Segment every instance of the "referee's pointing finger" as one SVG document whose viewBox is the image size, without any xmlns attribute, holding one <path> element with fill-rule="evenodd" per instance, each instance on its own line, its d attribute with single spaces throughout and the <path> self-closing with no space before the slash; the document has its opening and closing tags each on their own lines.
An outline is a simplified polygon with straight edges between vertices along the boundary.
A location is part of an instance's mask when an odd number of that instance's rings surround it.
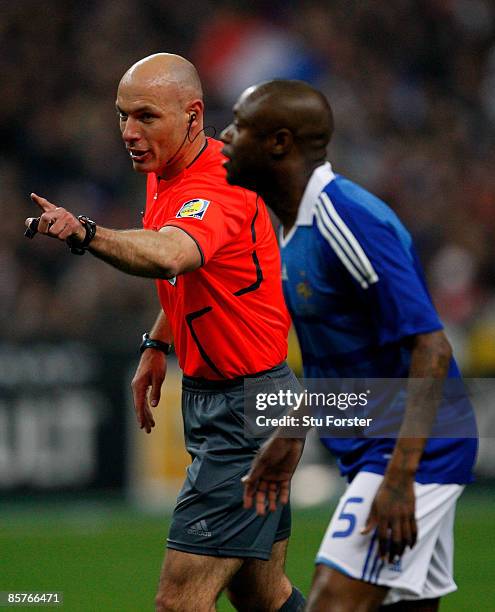
<svg viewBox="0 0 495 612">
<path fill-rule="evenodd" d="M 51 211 L 56 209 L 57 207 L 46 199 L 34 193 L 31 193 L 30 196 L 33 202 L 34 202 L 45 212 Z"/>
</svg>

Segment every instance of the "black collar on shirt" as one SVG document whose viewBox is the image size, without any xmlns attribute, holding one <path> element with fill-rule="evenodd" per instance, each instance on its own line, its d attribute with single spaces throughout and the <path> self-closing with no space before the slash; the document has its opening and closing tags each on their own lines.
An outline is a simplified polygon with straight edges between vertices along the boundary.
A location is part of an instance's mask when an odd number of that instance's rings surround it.
<svg viewBox="0 0 495 612">
<path fill-rule="evenodd" d="M 206 138 L 203 146 L 195 157 L 186 167 L 187 168 L 188 168 L 193 165 L 206 149 L 208 145 L 208 138 Z"/>
</svg>

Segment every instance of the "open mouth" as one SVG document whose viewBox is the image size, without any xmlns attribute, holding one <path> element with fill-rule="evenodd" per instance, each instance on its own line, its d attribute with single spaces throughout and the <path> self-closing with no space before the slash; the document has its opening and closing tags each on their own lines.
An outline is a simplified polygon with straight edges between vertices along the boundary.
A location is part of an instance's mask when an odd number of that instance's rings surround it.
<svg viewBox="0 0 495 612">
<path fill-rule="evenodd" d="M 128 149 L 128 152 L 131 158 L 134 162 L 141 162 L 145 160 L 149 153 L 149 151 L 142 151 L 138 150 Z"/>
</svg>

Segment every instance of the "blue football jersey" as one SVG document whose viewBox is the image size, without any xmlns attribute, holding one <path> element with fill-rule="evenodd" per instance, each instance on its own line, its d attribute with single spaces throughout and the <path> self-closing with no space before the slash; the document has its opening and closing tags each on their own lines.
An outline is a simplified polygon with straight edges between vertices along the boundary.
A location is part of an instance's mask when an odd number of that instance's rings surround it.
<svg viewBox="0 0 495 612">
<path fill-rule="evenodd" d="M 412 336 L 443 329 L 432 302 L 411 237 L 394 212 L 383 202 L 350 180 L 334 174 L 328 162 L 315 170 L 305 190 L 294 226 L 285 237 L 280 235 L 284 295 L 299 339 L 305 378 L 407 378 L 410 367 Z M 472 437 L 454 438 L 435 438 L 435 429 L 427 443 L 416 477 L 420 483 L 465 483 L 470 481 L 477 450 L 476 427 L 471 405 L 465 397 L 455 407 L 468 421 L 463 428 Z M 395 443 L 395 439 L 323 438 L 323 443 L 337 456 L 341 473 L 351 479 L 360 470 L 383 473 Z M 402 419 L 405 402 L 396 397 L 390 399 L 390 410 Z M 436 427 L 448 418 L 452 406 L 441 402 Z M 460 378 L 456 363 L 452 360 L 448 377 Z"/>
</svg>

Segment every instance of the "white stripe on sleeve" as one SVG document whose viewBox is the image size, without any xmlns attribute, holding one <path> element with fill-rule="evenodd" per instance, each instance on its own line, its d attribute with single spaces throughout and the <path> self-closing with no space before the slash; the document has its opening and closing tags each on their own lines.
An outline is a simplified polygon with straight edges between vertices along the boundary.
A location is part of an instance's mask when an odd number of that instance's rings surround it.
<svg viewBox="0 0 495 612">
<path fill-rule="evenodd" d="M 361 286 L 363 289 L 367 289 L 369 285 L 359 269 L 358 270 L 352 261 L 341 247 L 339 242 L 334 237 L 332 233 L 328 230 L 323 218 L 323 214 L 321 210 L 322 206 L 318 203 L 315 207 L 315 213 L 317 225 L 320 232 L 327 241 L 348 271 Z"/>
<path fill-rule="evenodd" d="M 328 230 L 346 253 L 349 258 L 360 272 L 368 284 L 373 284 L 377 282 L 379 278 L 370 261 L 360 244 L 352 232 L 337 212 L 330 199 L 326 193 L 322 192 L 320 196 L 322 218 Z"/>
</svg>

